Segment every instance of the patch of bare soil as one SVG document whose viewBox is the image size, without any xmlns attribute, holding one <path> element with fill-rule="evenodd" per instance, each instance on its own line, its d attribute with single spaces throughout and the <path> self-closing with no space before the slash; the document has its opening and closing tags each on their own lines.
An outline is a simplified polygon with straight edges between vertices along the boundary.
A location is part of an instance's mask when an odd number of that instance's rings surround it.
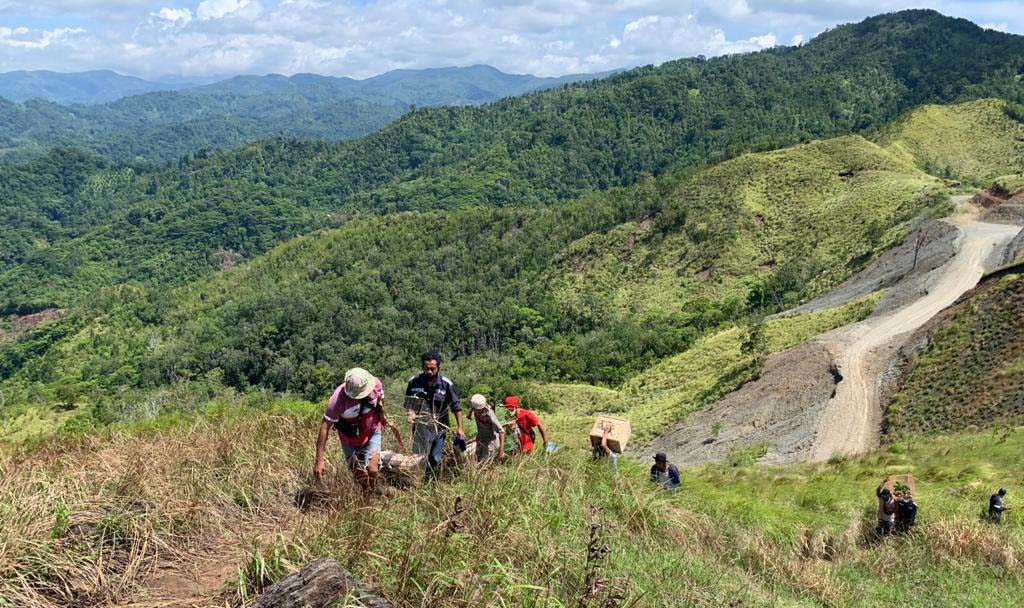
<svg viewBox="0 0 1024 608">
<path fill-rule="evenodd" d="M 861 271 L 828 293 L 785 314 L 802 314 L 846 304 L 881 289 L 888 290 L 878 305 L 877 311 L 894 310 L 919 297 L 924 291 L 923 281 L 928 274 L 947 263 L 957 252 L 956 242 L 959 235 L 957 228 L 944 221 L 929 221 L 909 233 L 902 243 L 885 252 Z"/>
<path fill-rule="evenodd" d="M 224 607 L 224 601 L 221 596 L 226 584 L 236 575 L 239 559 L 238 555 L 208 556 L 203 557 L 196 555 L 191 557 L 192 561 L 163 565 L 146 581 L 144 589 L 128 602 L 124 604 L 124 608 L 203 608 Z"/>
<path fill-rule="evenodd" d="M 760 379 L 747 384 L 706 409 L 695 412 L 651 444 L 647 451 L 668 453 L 670 461 L 680 466 L 694 466 L 707 462 L 722 460 L 734 449 L 764 442 L 771 444 L 763 461 L 778 463 L 798 460 L 811 449 L 813 438 L 813 429 L 836 390 L 838 378 L 835 373 L 834 354 L 823 342 L 814 341 L 803 344 L 768 358 Z"/>
<path fill-rule="evenodd" d="M 43 323 L 58 318 L 64 314 L 65 310 L 58 308 L 49 308 L 36 313 L 25 315 L 10 315 L 9 320 L 10 329 L 7 332 L 0 328 L 0 342 L 11 339 L 16 339 Z"/>
</svg>

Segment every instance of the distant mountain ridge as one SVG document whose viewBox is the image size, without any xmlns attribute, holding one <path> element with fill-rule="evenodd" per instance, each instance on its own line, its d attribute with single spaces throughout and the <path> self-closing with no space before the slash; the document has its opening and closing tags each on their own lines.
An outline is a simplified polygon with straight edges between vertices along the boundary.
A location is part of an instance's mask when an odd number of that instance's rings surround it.
<svg viewBox="0 0 1024 608">
<path fill-rule="evenodd" d="M 278 74 L 256 75 L 240 75 L 210 82 L 189 78 L 154 81 L 121 74 L 111 70 L 99 70 L 65 73 L 46 70 L 22 70 L 0 73 L 0 97 L 17 102 L 39 99 L 64 105 L 93 105 L 114 102 L 126 97 L 164 91 L 182 91 L 196 96 L 234 94 L 247 96 L 287 90 L 302 90 L 307 87 L 328 88 L 341 96 L 377 103 L 399 103 L 423 105 L 464 105 L 490 102 L 500 98 L 558 86 L 562 84 L 599 78 L 612 74 L 615 70 L 592 74 L 573 74 L 556 77 L 540 77 L 529 74 L 510 74 L 488 65 L 475 64 L 470 66 L 394 70 L 364 79 L 303 73 L 289 77 Z"/>
<path fill-rule="evenodd" d="M 304 73 L 288 77 L 276 74 L 261 76 L 238 76 L 207 85 L 188 89 L 183 93 L 193 95 L 217 95 L 230 94 L 246 96 L 286 91 L 301 91 L 313 88 L 330 90 L 341 96 L 373 103 L 396 103 L 426 106 L 471 105 L 486 103 L 502 98 L 555 87 L 565 84 L 603 78 L 619 70 L 590 74 L 573 74 L 557 77 L 539 77 L 528 74 L 509 74 L 488 65 L 478 64 L 466 67 L 449 67 L 418 69 L 399 69 L 361 80 Z"/>
<path fill-rule="evenodd" d="M 111 70 L 98 70 L 70 73 L 64 73 L 46 70 L 19 70 L 0 74 L 0 97 L 17 102 L 40 99 L 63 104 L 94 104 L 111 102 L 125 97 L 158 91 L 177 90 L 194 86 L 195 82 L 183 81 L 173 83 L 149 81 L 136 77 L 123 75 Z"/>
<path fill-rule="evenodd" d="M 477 65 L 464 68 L 437 68 L 422 70 L 397 70 L 364 80 L 303 74 L 287 77 L 280 75 L 244 76 L 176 91 L 164 90 L 129 96 L 103 104 L 61 104 L 36 97 L 19 103 L 6 100 L 0 75 L 0 162 L 14 162 L 40 155 L 55 146 L 80 147 L 119 162 L 165 162 L 204 148 L 220 150 L 275 136 L 336 141 L 359 137 L 377 130 L 417 106 L 473 106 L 578 81 L 597 79 L 611 73 L 543 78 L 527 75 L 506 74 L 490 66 Z M 93 86 L 83 77 L 77 85 L 79 93 L 97 96 L 102 82 L 112 82 L 112 90 L 159 85 L 100 71 Z M 61 79 L 51 79 L 35 90 L 55 91 Z M 28 89 L 26 84 L 19 89 L 23 98 Z"/>
</svg>

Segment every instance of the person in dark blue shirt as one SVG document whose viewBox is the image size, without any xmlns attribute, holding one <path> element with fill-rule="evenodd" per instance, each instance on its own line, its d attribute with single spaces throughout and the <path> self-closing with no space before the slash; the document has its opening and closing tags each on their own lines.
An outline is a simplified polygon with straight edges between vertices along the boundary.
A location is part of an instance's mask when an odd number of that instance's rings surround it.
<svg viewBox="0 0 1024 608">
<path fill-rule="evenodd" d="M 680 474 L 677 467 L 668 463 L 666 454 L 660 452 L 655 455 L 655 464 L 651 466 L 650 473 L 651 481 L 660 485 L 667 489 L 676 489 L 680 487 L 681 483 Z"/>
<path fill-rule="evenodd" d="M 450 428 L 449 411 L 453 414 L 456 421 L 455 441 L 465 442 L 462 410 L 457 392 L 452 381 L 440 373 L 441 358 L 437 352 L 427 352 L 421 358 L 422 372 L 410 379 L 406 391 L 406 405 L 408 421 L 413 425 L 413 454 L 427 454 L 426 473 L 434 478 L 440 470 L 443 448 L 447 432 Z"/>
<path fill-rule="evenodd" d="M 1000 488 L 996 494 L 993 494 L 990 498 L 988 513 L 992 521 L 996 523 L 1000 523 L 1002 518 L 1002 514 L 1009 508 L 1005 506 L 1004 498 L 1007 493 L 1006 488 Z"/>
<path fill-rule="evenodd" d="M 918 507 L 909 489 L 896 492 L 897 505 L 895 528 L 898 533 L 905 534 L 912 532 L 916 522 L 916 516 L 918 511 Z"/>
</svg>

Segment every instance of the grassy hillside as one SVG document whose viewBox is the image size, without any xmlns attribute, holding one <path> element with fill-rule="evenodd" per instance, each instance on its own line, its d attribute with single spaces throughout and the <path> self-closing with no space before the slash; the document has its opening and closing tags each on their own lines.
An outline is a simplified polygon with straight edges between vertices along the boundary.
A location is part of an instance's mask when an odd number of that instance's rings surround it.
<svg viewBox="0 0 1024 608">
<path fill-rule="evenodd" d="M 1024 527 L 1013 513 L 999 529 L 980 521 L 979 513 L 994 487 L 1022 485 L 1020 458 L 1024 437 L 1019 431 L 1002 436 L 968 435 L 898 445 L 884 452 L 826 465 L 767 469 L 742 465 L 705 468 L 684 473 L 684 489 L 674 493 L 658 492 L 646 482 L 646 463 L 621 462 L 617 476 L 604 465 L 590 465 L 579 435 L 554 437 L 567 448 L 552 456 L 522 459 L 485 473 L 471 472 L 364 506 L 332 452 L 331 498 L 322 508 L 301 515 L 291 502 L 296 491 L 308 485 L 317 408 L 284 402 L 262 411 L 224 403 L 190 422 L 168 420 L 80 438 L 69 437 L 21 454 L 0 456 L 0 503 L 14 507 L 0 510 L 0 605 L 46 607 L 176 602 L 203 605 L 239 604 L 313 557 L 333 556 L 399 607 L 496 604 L 523 606 L 720 606 L 724 597 L 734 606 L 963 606 L 1012 605 L 1024 601 Z M 885 474 L 909 472 L 918 478 L 919 525 L 915 535 L 879 547 L 869 539 L 875 511 L 874 487 Z M 598 524 L 598 542 L 610 550 L 600 562 L 587 562 L 590 523 Z M 582 580 L 594 565 L 607 584 L 595 597 L 584 594 Z M 452 518 L 456 495 L 462 498 L 463 513 Z"/>
<path fill-rule="evenodd" d="M 949 106 L 926 106 L 915 111 L 880 134 L 879 139 L 888 149 L 914 159 L 923 170 L 932 174 L 966 181 L 976 186 L 987 187 L 996 179 L 1005 175 L 1019 174 L 1024 166 L 1024 115 L 1020 108 L 999 100 L 981 100 L 974 102 Z"/>
<path fill-rule="evenodd" d="M 928 342 L 924 352 L 911 358 L 908 377 L 890 407 L 887 416 L 887 432 L 892 438 L 914 433 L 943 433 L 971 427 L 999 427 L 1018 424 L 1024 416 L 1024 277 L 1019 268 L 982 283 L 967 298 L 932 321 L 921 333 Z"/>
<path fill-rule="evenodd" d="M 902 236 L 909 220 L 925 211 L 941 212 L 939 184 L 904 161 L 860 137 L 854 136 L 805 144 L 774 152 L 745 155 L 697 174 L 672 192 L 660 214 L 644 222 L 622 225 L 604 234 L 594 234 L 570 246 L 551 287 L 575 315 L 586 316 L 596 301 L 630 314 L 644 314 L 647 310 L 694 311 L 702 298 L 726 309 L 730 297 L 775 312 L 794 306 L 798 297 L 820 293 L 869 259 L 878 248 Z"/>
<path fill-rule="evenodd" d="M 730 327 L 702 338 L 684 352 L 662 360 L 627 379 L 614 390 L 583 384 L 530 383 L 522 392 L 526 404 L 545 412 L 545 423 L 561 433 L 580 436 L 589 432 L 595 414 L 603 413 L 623 416 L 631 421 L 633 445 L 643 445 L 691 412 L 708 405 L 759 374 L 764 357 L 795 345 L 823 332 L 861 320 L 872 312 L 878 293 L 844 306 L 799 316 L 778 318 L 759 323 Z"/>
<path fill-rule="evenodd" d="M 334 144 L 274 140 L 222 153 L 198 152 L 165 169 L 121 171 L 124 181 L 108 180 L 108 171 L 99 171 L 105 200 L 117 202 L 86 231 L 61 234 L 59 240 L 36 241 L 34 223 L 20 223 L 11 228 L 20 241 L 34 244 L 11 263 L 0 265 L 0 310 L 63 306 L 102 286 L 133 280 L 155 285 L 178 284 L 218 269 L 218 250 L 255 256 L 294 234 L 329 225 L 333 214 L 552 204 L 577 197 L 586 192 L 633 184 L 646 173 L 661 174 L 671 169 L 687 171 L 750 151 L 774 149 L 809 139 L 832 137 L 886 124 L 919 104 L 994 96 L 1023 102 L 1020 57 L 1024 55 L 1024 37 L 1002 34 L 929 11 L 905 11 L 830 30 L 804 46 L 707 60 L 689 59 L 629 71 L 598 81 L 476 107 L 427 109 L 415 112 L 376 133 L 354 142 Z M 53 203 L 58 208 L 82 206 L 93 191 L 69 187 Z M 273 115 L 259 114 L 256 121 L 274 127 Z M 26 210 L 48 217 L 37 201 Z M 190 131 L 219 138 L 215 128 Z M 41 198 L 30 191 L 22 197 L 35 202 Z M 142 106 L 132 116 L 150 111 Z"/>
</svg>

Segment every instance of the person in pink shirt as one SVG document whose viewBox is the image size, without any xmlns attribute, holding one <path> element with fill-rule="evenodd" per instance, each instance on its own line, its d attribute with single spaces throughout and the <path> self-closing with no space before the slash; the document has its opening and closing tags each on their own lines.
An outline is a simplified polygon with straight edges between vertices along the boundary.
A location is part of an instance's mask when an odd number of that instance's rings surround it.
<svg viewBox="0 0 1024 608">
<path fill-rule="evenodd" d="M 330 399 L 321 424 L 317 440 L 314 476 L 318 479 L 322 478 L 326 467 L 325 451 L 331 426 L 336 427 L 342 450 L 355 478 L 361 485 L 365 494 L 370 495 L 374 492 L 380 464 L 380 453 L 383 427 L 391 428 L 395 434 L 401 450 L 405 449 L 398 428 L 388 420 L 384 412 L 383 386 L 380 380 L 364 369 L 354 368 L 346 373 L 344 383 L 337 387 Z"/>
</svg>

